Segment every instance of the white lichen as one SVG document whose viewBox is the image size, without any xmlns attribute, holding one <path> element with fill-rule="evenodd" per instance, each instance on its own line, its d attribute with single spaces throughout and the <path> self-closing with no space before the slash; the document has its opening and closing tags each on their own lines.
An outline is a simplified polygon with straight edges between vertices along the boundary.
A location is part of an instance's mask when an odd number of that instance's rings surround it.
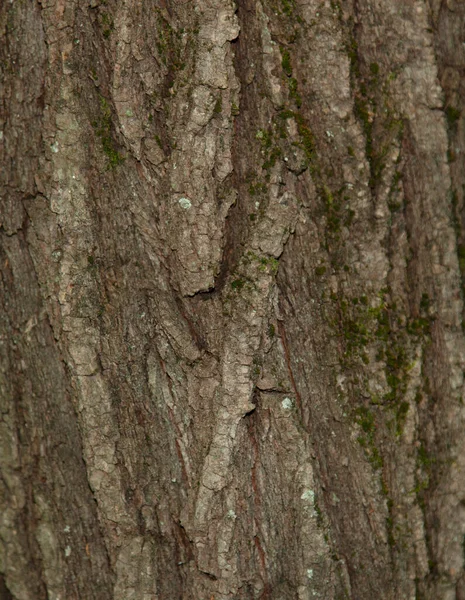
<svg viewBox="0 0 465 600">
<path fill-rule="evenodd" d="M 308 570 L 307 568 L 307 575 L 308 579 L 312 579 L 313 577 L 313 569 L 309 568 Z"/>
<path fill-rule="evenodd" d="M 294 404 L 292 399 L 288 397 L 285 397 L 282 401 L 282 403 L 281 404 L 283 409 L 288 410 L 292 409 Z"/>
<path fill-rule="evenodd" d="M 50 147 L 52 152 L 54 153 L 58 153 L 59 149 L 59 145 L 57 141 L 50 145 Z"/>
<path fill-rule="evenodd" d="M 69 557 L 71 553 L 71 548 L 70 546 L 66 546 L 64 551 L 65 555 L 65 557 Z"/>
<path fill-rule="evenodd" d="M 310 490 L 306 490 L 302 493 L 301 498 L 302 500 L 306 500 L 314 504 L 315 495 L 314 491 L 309 489 Z"/>
<path fill-rule="evenodd" d="M 228 519 L 235 520 L 236 520 L 237 516 L 234 510 L 230 509 L 227 514 Z"/>
<path fill-rule="evenodd" d="M 187 198 L 185 197 L 183 197 L 178 200 L 179 205 L 184 209 L 190 209 L 192 205 L 191 201 Z"/>
</svg>

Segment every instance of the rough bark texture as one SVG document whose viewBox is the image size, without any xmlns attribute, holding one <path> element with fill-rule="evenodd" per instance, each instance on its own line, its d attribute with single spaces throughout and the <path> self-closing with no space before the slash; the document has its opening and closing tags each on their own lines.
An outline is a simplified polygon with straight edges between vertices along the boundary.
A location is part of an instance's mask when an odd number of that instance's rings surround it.
<svg viewBox="0 0 465 600">
<path fill-rule="evenodd" d="M 465 600 L 465 487 L 463 277 L 465 272 L 464 193 L 465 4 L 457 0 L 237 0 L 4 0 L 0 5 L 1 310 L 0 315 L 0 599 L 5 600 L 67 600 L 386 599 Z"/>
</svg>

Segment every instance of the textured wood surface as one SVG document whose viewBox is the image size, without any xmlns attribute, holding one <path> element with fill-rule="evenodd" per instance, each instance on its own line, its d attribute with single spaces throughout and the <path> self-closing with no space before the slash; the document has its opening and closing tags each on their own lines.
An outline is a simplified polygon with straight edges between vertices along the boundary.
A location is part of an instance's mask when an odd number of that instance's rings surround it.
<svg viewBox="0 0 465 600">
<path fill-rule="evenodd" d="M 465 5 L 457 0 L 355 0 L 327 2 L 312 0 L 86 0 L 7 0 L 0 4 L 0 600 L 240 600 L 374 600 L 464 600 L 465 488 L 463 277 L 465 272 L 464 189 Z"/>
</svg>

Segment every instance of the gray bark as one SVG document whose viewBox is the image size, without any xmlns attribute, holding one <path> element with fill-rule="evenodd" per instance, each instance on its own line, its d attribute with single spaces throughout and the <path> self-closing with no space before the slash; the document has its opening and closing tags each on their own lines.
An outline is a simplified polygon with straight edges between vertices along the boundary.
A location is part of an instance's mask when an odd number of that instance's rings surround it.
<svg viewBox="0 0 465 600">
<path fill-rule="evenodd" d="M 73 0 L 16 0 L 0 4 L 0 158 L 1 170 L 0 229 L 0 599 L 5 600 L 64 600 L 389 599 L 464 600 L 465 490 L 463 276 L 465 272 L 464 189 L 465 5 L 457 0 L 349 0 L 345 2 L 313 0 Z"/>
</svg>

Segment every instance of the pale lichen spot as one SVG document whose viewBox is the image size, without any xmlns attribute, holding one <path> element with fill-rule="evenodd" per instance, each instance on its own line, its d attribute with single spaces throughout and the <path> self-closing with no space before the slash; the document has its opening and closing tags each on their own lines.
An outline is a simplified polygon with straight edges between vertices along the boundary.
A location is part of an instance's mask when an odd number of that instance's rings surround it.
<svg viewBox="0 0 465 600">
<path fill-rule="evenodd" d="M 52 152 L 54 153 L 58 153 L 59 149 L 59 145 L 57 141 L 55 141 L 50 147 Z"/>
<path fill-rule="evenodd" d="M 235 520 L 236 520 L 237 516 L 234 510 L 230 509 L 227 514 L 228 519 Z"/>
<path fill-rule="evenodd" d="M 294 404 L 292 399 L 288 397 L 285 397 L 282 401 L 282 403 L 281 404 L 283 409 L 288 410 L 292 409 Z"/>
<path fill-rule="evenodd" d="M 66 557 L 69 557 L 71 554 L 71 548 L 70 546 L 66 546 L 64 552 Z"/>
<path fill-rule="evenodd" d="M 312 504 L 314 503 L 315 495 L 314 491 L 309 489 L 304 491 L 301 496 L 301 499 L 304 500 L 311 502 Z"/>
<path fill-rule="evenodd" d="M 313 569 L 309 568 L 308 570 L 307 568 L 307 578 L 311 580 L 313 577 Z"/>
<path fill-rule="evenodd" d="M 182 208 L 187 210 L 191 208 L 192 204 L 190 200 L 189 199 L 185 197 L 181 197 L 178 201 L 178 202 L 181 207 Z"/>
</svg>

